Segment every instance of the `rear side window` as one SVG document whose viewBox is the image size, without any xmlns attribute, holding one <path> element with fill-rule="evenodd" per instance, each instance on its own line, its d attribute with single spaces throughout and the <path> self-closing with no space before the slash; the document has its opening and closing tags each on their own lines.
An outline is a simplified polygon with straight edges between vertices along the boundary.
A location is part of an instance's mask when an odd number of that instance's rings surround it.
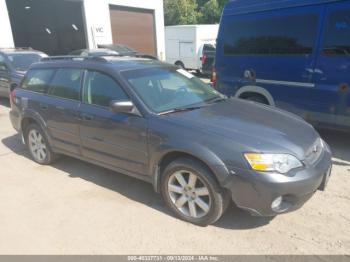
<svg viewBox="0 0 350 262">
<path fill-rule="evenodd" d="M 350 9 L 346 10 L 338 11 L 331 13 L 328 19 L 326 27 L 326 31 L 325 36 L 323 53 L 326 55 L 350 55 Z"/>
<path fill-rule="evenodd" d="M 82 70 L 78 69 L 58 69 L 55 74 L 50 84 L 49 92 L 48 92 L 50 95 L 68 99 L 75 100 L 79 100 L 80 98 L 80 91 L 82 74 Z"/>
<path fill-rule="evenodd" d="M 116 100 L 128 100 L 128 97 L 119 84 L 113 79 L 109 76 L 101 73 L 92 71 L 88 71 L 84 83 L 84 95 L 83 99 L 84 103 L 88 104 L 101 106 L 105 107 L 109 106 L 111 101 Z"/>
<path fill-rule="evenodd" d="M 304 15 L 277 17 L 268 17 L 256 19 L 237 20 L 235 16 L 227 23 L 224 32 L 224 53 L 227 55 L 298 55 L 311 54 L 317 37 L 318 20 L 318 15 L 314 14 Z"/>
<path fill-rule="evenodd" d="M 49 83 L 54 73 L 54 70 L 48 69 L 35 69 L 28 71 L 28 72 L 22 84 L 22 88 L 31 91 L 41 93 L 45 93 Z"/>
</svg>

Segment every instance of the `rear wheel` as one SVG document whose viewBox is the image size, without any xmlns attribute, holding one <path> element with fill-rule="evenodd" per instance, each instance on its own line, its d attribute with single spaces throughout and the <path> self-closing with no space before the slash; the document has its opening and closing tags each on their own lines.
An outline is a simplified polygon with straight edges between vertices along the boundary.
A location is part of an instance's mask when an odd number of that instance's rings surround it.
<svg viewBox="0 0 350 262">
<path fill-rule="evenodd" d="M 185 68 L 184 64 L 180 61 L 178 61 L 174 64 L 177 66 L 182 69 L 186 69 Z"/>
<path fill-rule="evenodd" d="M 178 159 L 168 165 L 162 175 L 162 191 L 163 197 L 168 207 L 180 218 L 191 223 L 202 226 L 206 226 L 215 222 L 221 217 L 227 205 L 228 199 L 225 195 L 225 193 L 220 187 L 209 170 L 199 162 L 191 159 Z"/>
<path fill-rule="evenodd" d="M 251 95 L 249 95 L 241 97 L 241 98 L 246 100 L 251 101 L 258 103 L 265 104 L 265 105 L 269 105 L 269 104 L 266 98 L 261 95 L 253 94 Z"/>
<path fill-rule="evenodd" d="M 38 163 L 43 165 L 47 165 L 52 163 L 56 158 L 56 154 L 52 151 L 47 141 L 47 139 L 44 133 L 40 127 L 36 124 L 30 124 L 26 130 L 26 143 L 29 151 L 33 160 Z"/>
</svg>

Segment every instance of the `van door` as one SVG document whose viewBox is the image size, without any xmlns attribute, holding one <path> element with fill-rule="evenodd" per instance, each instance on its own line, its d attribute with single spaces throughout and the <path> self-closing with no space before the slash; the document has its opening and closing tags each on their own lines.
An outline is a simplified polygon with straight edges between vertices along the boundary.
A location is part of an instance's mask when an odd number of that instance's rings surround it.
<svg viewBox="0 0 350 262">
<path fill-rule="evenodd" d="M 311 81 L 311 74 L 315 61 L 317 37 L 321 23 L 321 15 L 324 9 L 318 5 L 310 7 L 302 7 L 248 14 L 227 16 L 223 18 L 217 47 L 218 51 L 216 62 L 216 68 L 219 79 L 219 90 L 229 95 L 238 95 L 242 87 L 246 87 L 245 91 L 262 91 L 267 90 L 272 96 L 276 106 L 283 108 L 301 115 L 308 109 L 313 85 Z"/>
<path fill-rule="evenodd" d="M 183 62 L 186 69 L 196 69 L 196 53 L 195 46 L 193 42 L 180 42 L 180 60 Z"/>
<path fill-rule="evenodd" d="M 318 122 L 346 127 L 350 127 L 350 62 L 350 1 L 343 1 L 345 2 L 334 4 L 328 4 L 324 24 L 323 35 L 322 35 L 317 63 L 313 73 L 313 77 L 315 85 L 312 94 L 313 118 Z"/>
</svg>

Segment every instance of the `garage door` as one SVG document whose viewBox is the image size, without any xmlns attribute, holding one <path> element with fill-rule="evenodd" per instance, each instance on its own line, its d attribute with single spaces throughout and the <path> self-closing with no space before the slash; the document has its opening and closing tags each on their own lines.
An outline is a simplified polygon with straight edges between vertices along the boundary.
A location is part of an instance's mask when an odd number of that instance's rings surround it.
<svg viewBox="0 0 350 262">
<path fill-rule="evenodd" d="M 154 11 L 150 10 L 139 9 L 129 8 L 117 6 L 110 6 L 110 13 L 112 30 L 113 40 L 114 44 L 123 44 L 129 46 L 134 49 L 140 52 L 145 54 L 156 55 L 157 53 Z"/>
</svg>

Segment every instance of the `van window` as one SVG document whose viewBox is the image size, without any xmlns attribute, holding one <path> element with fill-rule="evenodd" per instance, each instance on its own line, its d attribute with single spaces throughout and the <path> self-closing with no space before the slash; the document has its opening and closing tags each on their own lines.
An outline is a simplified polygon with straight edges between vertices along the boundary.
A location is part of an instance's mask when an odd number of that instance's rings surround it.
<svg viewBox="0 0 350 262">
<path fill-rule="evenodd" d="M 48 69 L 33 69 L 28 72 L 22 84 L 21 88 L 24 89 L 35 92 L 41 93 L 45 93 L 48 86 L 49 82 L 52 77 L 54 73 L 54 70 Z"/>
<path fill-rule="evenodd" d="M 318 19 L 318 15 L 314 14 L 309 14 L 307 15 L 300 15 L 280 17 L 273 17 L 244 20 L 239 20 L 235 17 L 230 18 L 231 20 L 226 25 L 224 32 L 224 53 L 227 55 L 300 55 L 311 54 L 317 37 Z"/>
<path fill-rule="evenodd" d="M 50 85 L 49 92 L 49 94 L 54 96 L 75 100 L 79 100 L 80 89 L 81 85 L 81 81 L 82 71 L 79 69 L 58 69 Z"/>
<path fill-rule="evenodd" d="M 325 36 L 324 46 L 323 53 L 326 55 L 350 55 L 350 9 L 340 11 L 332 12 L 329 17 L 327 22 L 327 26 Z"/>
<path fill-rule="evenodd" d="M 98 72 L 88 71 L 85 79 L 84 90 L 84 97 L 83 99 L 84 103 L 101 106 L 108 107 L 111 101 L 116 100 L 129 100 L 128 97 L 120 86 L 115 80 L 108 76 L 104 74 Z"/>
</svg>

